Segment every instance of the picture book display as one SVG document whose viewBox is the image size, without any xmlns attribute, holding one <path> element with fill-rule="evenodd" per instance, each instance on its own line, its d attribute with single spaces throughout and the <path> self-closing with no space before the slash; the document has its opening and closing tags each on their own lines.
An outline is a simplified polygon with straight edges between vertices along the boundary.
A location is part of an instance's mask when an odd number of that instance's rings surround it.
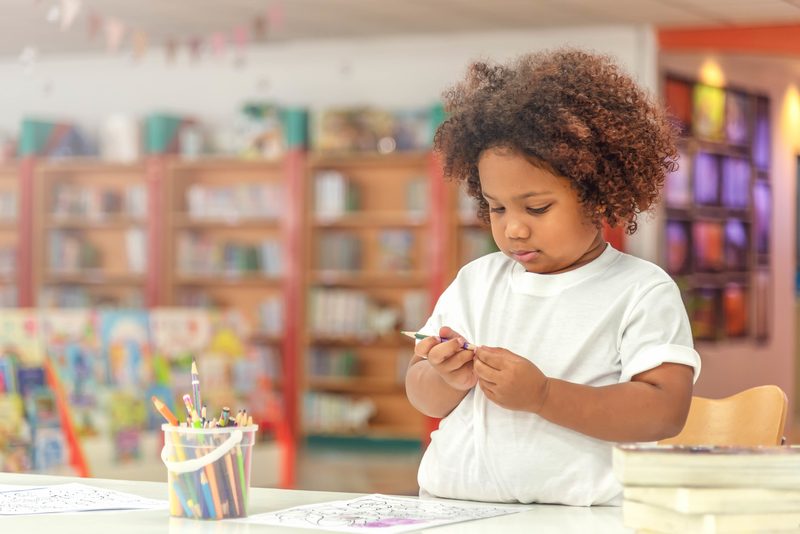
<svg viewBox="0 0 800 534">
<path fill-rule="evenodd" d="M 677 169 L 666 176 L 664 190 L 666 213 L 661 262 L 681 288 L 695 339 L 707 342 L 720 342 L 729 339 L 750 339 L 760 344 L 768 339 L 767 306 L 758 307 L 770 300 L 771 283 L 767 280 L 771 258 L 770 242 L 772 231 L 772 190 L 770 180 L 770 102 L 767 97 L 742 90 L 711 86 L 670 75 L 664 80 L 668 111 L 684 136 L 678 143 Z"/>
<path fill-rule="evenodd" d="M 365 533 L 380 532 L 386 534 L 398 534 L 432 528 L 443 525 L 502 516 L 526 511 L 526 507 L 494 506 L 394 497 L 375 494 L 354 499 L 302 506 L 280 511 L 257 515 L 235 521 L 252 524 L 301 528 L 350 533 Z"/>
</svg>

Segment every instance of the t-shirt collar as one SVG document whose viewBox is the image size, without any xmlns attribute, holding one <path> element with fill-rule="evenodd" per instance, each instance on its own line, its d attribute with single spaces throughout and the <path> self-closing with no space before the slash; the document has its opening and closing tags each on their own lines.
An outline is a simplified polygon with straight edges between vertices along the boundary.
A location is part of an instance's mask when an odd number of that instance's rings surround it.
<svg viewBox="0 0 800 534">
<path fill-rule="evenodd" d="M 515 292 L 537 296 L 551 296 L 556 295 L 565 289 L 574 285 L 608 268 L 620 258 L 622 254 L 607 243 L 606 248 L 601 255 L 589 263 L 571 271 L 558 274 L 539 274 L 526 271 L 522 265 L 513 260 L 510 274 L 513 288 Z"/>
</svg>

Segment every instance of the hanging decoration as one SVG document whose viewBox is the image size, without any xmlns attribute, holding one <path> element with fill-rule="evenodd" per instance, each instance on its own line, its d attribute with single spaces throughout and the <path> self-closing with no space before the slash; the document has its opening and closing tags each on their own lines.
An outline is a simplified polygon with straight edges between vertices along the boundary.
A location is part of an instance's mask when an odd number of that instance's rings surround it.
<svg viewBox="0 0 800 534">
<path fill-rule="evenodd" d="M 81 8 L 82 0 L 61 0 L 61 30 L 64 31 L 70 29 L 78 14 Z"/>
<path fill-rule="evenodd" d="M 198 37 L 194 37 L 189 41 L 189 46 L 190 56 L 193 61 L 199 61 L 201 56 L 202 41 Z"/>
<path fill-rule="evenodd" d="M 226 41 L 226 37 L 224 33 L 220 32 L 217 32 L 212 34 L 209 41 L 212 54 L 217 57 L 221 56 L 225 53 Z"/>
<path fill-rule="evenodd" d="M 29 76 L 33 74 L 35 70 L 38 57 L 38 49 L 34 47 L 28 46 L 24 48 L 19 57 L 19 62 L 23 67 L 23 71 L 26 76 Z"/>
<path fill-rule="evenodd" d="M 102 19 L 97 13 L 93 12 L 89 14 L 88 23 L 88 36 L 90 41 L 94 41 L 98 36 L 102 28 Z"/>
<path fill-rule="evenodd" d="M 141 30 L 136 30 L 133 34 L 132 38 L 133 42 L 134 52 L 134 58 L 137 62 L 142 60 L 146 53 L 149 43 L 149 36 L 145 31 Z"/>
<path fill-rule="evenodd" d="M 253 22 L 253 37 L 254 41 L 265 41 L 267 38 L 267 20 L 265 16 L 257 16 Z"/>
<path fill-rule="evenodd" d="M 59 7 L 54 5 L 48 11 L 46 15 L 46 20 L 51 23 L 55 23 L 58 22 L 61 16 L 61 12 Z"/>
<path fill-rule="evenodd" d="M 268 14 L 268 18 L 270 26 L 270 30 L 274 32 L 278 32 L 284 29 L 285 22 L 284 13 L 285 15 L 283 4 L 279 3 L 274 3 L 270 8 Z"/>
<path fill-rule="evenodd" d="M 111 17 L 106 19 L 104 27 L 105 31 L 106 43 L 107 50 L 110 52 L 115 52 L 119 47 L 125 34 L 125 25 L 121 20 Z"/>
<path fill-rule="evenodd" d="M 175 63 L 177 55 L 177 49 L 178 45 L 176 40 L 174 38 L 170 38 L 166 41 L 165 48 L 165 55 L 167 64 L 171 65 Z"/>
</svg>

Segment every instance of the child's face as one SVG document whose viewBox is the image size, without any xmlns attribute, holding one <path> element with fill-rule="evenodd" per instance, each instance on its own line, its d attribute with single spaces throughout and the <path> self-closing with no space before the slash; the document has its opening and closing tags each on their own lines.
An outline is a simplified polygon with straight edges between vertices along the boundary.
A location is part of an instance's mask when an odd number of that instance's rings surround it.
<svg viewBox="0 0 800 534">
<path fill-rule="evenodd" d="M 593 224 L 585 219 L 582 207 L 578 201 L 577 191 L 572 188 L 568 179 L 560 177 L 533 165 L 522 156 L 506 150 L 489 149 L 482 153 L 478 163 L 479 175 L 483 194 L 489 204 L 492 234 L 501 251 L 522 265 L 527 271 L 542 274 L 561 272 L 573 269 L 596 257 L 598 238 L 602 244 L 601 232 Z"/>
</svg>

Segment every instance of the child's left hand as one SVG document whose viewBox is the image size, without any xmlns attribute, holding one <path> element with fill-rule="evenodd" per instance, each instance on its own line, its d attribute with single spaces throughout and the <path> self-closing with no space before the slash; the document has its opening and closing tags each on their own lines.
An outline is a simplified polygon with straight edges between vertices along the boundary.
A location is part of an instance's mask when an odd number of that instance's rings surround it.
<svg viewBox="0 0 800 534">
<path fill-rule="evenodd" d="M 536 414 L 540 411 L 547 397 L 549 390 L 549 383 L 548 379 L 537 366 L 530 361 L 505 349 L 482 346 L 475 351 L 474 370 L 479 378 L 479 384 L 486 397 L 497 405 L 510 410 L 528 412 Z"/>
</svg>

